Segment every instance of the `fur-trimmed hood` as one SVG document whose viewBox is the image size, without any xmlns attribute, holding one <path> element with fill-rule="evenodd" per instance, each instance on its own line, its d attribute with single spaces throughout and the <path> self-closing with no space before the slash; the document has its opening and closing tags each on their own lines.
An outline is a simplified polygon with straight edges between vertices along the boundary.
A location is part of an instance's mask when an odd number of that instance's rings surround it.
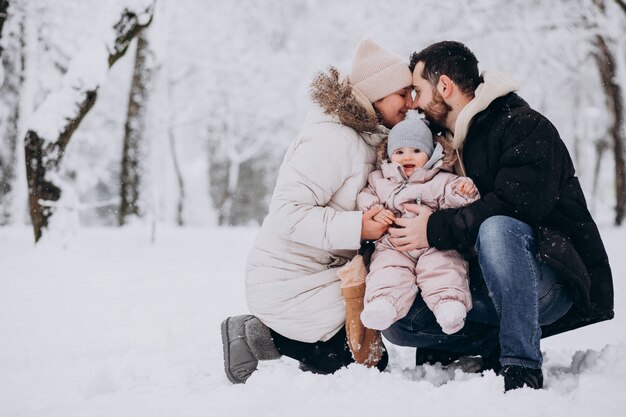
<svg viewBox="0 0 626 417">
<path fill-rule="evenodd" d="M 353 92 L 353 88 L 346 78 L 341 78 L 337 69 L 331 66 L 328 71 L 318 73 L 311 84 L 311 98 L 317 104 L 328 114 L 337 117 L 340 123 L 355 130 L 358 134 L 367 133 L 378 134 L 382 133 L 386 134 L 389 130 L 382 126 L 372 108 L 368 110 L 365 106 Z"/>
</svg>

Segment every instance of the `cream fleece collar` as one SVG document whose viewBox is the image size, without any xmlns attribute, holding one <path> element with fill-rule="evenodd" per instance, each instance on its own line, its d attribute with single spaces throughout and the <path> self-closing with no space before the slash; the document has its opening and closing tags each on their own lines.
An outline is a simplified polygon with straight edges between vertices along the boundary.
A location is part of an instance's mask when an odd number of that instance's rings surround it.
<svg viewBox="0 0 626 417">
<path fill-rule="evenodd" d="M 458 115 L 455 125 L 454 135 L 452 138 L 452 147 L 457 150 L 462 149 L 472 119 L 479 113 L 487 108 L 493 100 L 506 95 L 518 89 L 518 83 L 507 75 L 501 72 L 492 70 L 484 70 L 481 74 L 483 81 L 476 90 L 474 99 L 467 104 Z"/>
</svg>

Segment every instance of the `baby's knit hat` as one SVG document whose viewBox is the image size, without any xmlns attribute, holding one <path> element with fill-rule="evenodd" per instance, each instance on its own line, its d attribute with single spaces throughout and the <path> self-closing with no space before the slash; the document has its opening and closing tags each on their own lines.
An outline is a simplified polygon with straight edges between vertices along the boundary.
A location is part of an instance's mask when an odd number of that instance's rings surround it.
<svg viewBox="0 0 626 417">
<path fill-rule="evenodd" d="M 409 147 L 418 149 L 424 152 L 431 158 L 434 149 L 433 136 L 429 128 L 423 119 L 415 118 L 409 118 L 395 125 L 389 132 L 387 148 L 387 153 L 390 158 L 394 151 L 400 148 Z"/>
<path fill-rule="evenodd" d="M 349 79 L 353 88 L 364 95 L 370 103 L 374 102 L 406 87 L 412 85 L 412 75 L 407 62 L 399 57 L 387 51 L 370 39 L 365 38 L 357 46 L 353 60 L 352 69 Z"/>
</svg>

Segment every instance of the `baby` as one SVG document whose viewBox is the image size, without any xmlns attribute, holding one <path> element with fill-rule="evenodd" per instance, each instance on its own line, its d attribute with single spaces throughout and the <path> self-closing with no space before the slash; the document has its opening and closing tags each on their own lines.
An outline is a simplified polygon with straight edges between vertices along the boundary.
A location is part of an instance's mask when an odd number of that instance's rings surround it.
<svg viewBox="0 0 626 417">
<path fill-rule="evenodd" d="M 463 327 L 467 311 L 471 310 L 472 304 L 467 275 L 467 263 L 457 251 L 428 248 L 405 252 L 397 251 L 389 241 L 389 234 L 385 234 L 376 244 L 366 280 L 365 306 L 361 314 L 361 320 L 365 326 L 372 329 L 383 330 L 406 315 L 419 289 L 425 302 L 446 334 L 453 334 Z M 386 150 L 390 162 L 385 156 L 380 169 L 373 172 L 368 176 L 368 186 L 362 190 L 357 199 L 358 208 L 364 211 L 381 204 L 385 209 L 373 218 L 378 221 L 392 226 L 397 216 L 409 217 L 416 215 L 403 209 L 405 203 L 423 204 L 434 210 L 464 206 L 478 199 L 478 192 L 471 179 L 451 174 L 453 161 L 444 162 L 443 147 L 438 143 L 434 146 L 432 133 L 422 119 L 407 119 L 394 127 L 389 134 Z M 384 156 L 384 148 L 379 153 Z"/>
</svg>

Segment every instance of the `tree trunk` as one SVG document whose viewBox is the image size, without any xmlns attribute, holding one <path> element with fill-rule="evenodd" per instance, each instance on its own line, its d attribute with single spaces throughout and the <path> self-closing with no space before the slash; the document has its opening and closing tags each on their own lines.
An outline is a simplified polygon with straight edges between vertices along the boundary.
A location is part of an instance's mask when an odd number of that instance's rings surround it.
<svg viewBox="0 0 626 417">
<path fill-rule="evenodd" d="M 609 148 L 609 144 L 606 140 L 602 139 L 595 142 L 596 160 L 594 166 L 594 170 L 592 190 L 592 196 L 590 204 L 592 212 L 594 211 L 598 195 L 598 190 L 600 178 L 600 174 L 602 165 L 602 159 L 606 150 Z"/>
<path fill-rule="evenodd" d="M 616 196 L 615 219 L 615 224 L 620 226 L 624 218 L 626 211 L 626 166 L 624 152 L 624 145 L 626 141 L 622 132 L 622 128 L 621 124 L 624 119 L 624 111 L 621 88 L 617 81 L 617 77 L 614 57 L 604 37 L 597 34 L 595 41 L 597 49 L 595 55 L 607 101 L 607 107 L 609 112 L 610 120 L 609 132 L 613 146 L 615 165 L 615 190 Z"/>
<path fill-rule="evenodd" d="M 3 26 L 8 17 L 7 11 L 8 11 L 9 4 L 9 0 L 0 0 L 0 38 L 1 40 Z M 0 57 L 2 53 L 2 48 L 0 45 Z"/>
<path fill-rule="evenodd" d="M 140 199 L 143 170 L 141 162 L 145 154 L 145 118 L 146 110 L 145 105 L 148 93 L 148 86 L 151 76 L 151 52 L 144 32 L 140 33 L 137 39 L 135 62 L 126 121 L 123 151 L 120 188 L 121 200 L 119 215 L 119 226 L 124 225 L 130 215 L 141 216 L 143 211 Z"/>
<path fill-rule="evenodd" d="M 178 158 L 178 154 L 176 148 L 174 126 L 170 123 L 168 130 L 168 135 L 170 146 L 174 169 L 177 181 L 178 189 L 178 200 L 176 216 L 176 222 L 178 226 L 184 226 L 184 218 L 185 188 L 183 177 Z"/>
<path fill-rule="evenodd" d="M 75 87 L 71 82 L 65 82 L 60 92 L 65 96 L 71 95 L 75 97 L 70 117 L 64 115 L 59 134 L 55 137 L 48 137 L 36 128 L 32 128 L 27 131 L 25 138 L 25 155 L 29 196 L 30 211 L 36 242 L 40 239 L 44 230 L 48 225 L 49 219 L 54 212 L 54 202 L 58 201 L 61 195 L 61 189 L 55 184 L 54 175 L 58 173 L 65 150 L 74 132 L 96 101 L 98 85 L 87 84 L 86 86 Z M 121 18 L 114 28 L 117 36 L 113 50 L 109 52 L 108 63 L 109 68 L 125 53 L 131 41 L 152 21 L 153 5 L 139 15 L 127 9 L 122 13 Z M 50 94 L 46 100 L 42 103 L 39 109 L 45 109 L 54 103 L 50 97 L 55 95 Z"/>
<path fill-rule="evenodd" d="M 235 206 L 235 200 L 239 179 L 241 164 L 238 160 L 229 159 L 228 168 L 228 176 L 221 207 L 218 222 L 220 226 L 231 225 L 233 214 L 232 212 Z"/>
<path fill-rule="evenodd" d="M 15 31 L 4 35 L 6 49 L 0 48 L 1 55 L 0 60 L 4 70 L 4 80 L 0 80 L 0 100 L 8 111 L 3 119 L 3 123 L 0 127 L 0 137 L 2 141 L 0 145 L 0 225 L 6 225 L 13 221 L 11 210 L 13 206 L 13 199 L 17 198 L 15 191 L 15 185 L 17 170 L 22 166 L 17 160 L 18 143 L 20 136 L 20 98 L 24 81 L 25 59 L 25 38 L 24 13 L 15 9 L 11 16 L 11 25 L 15 27 Z M 2 21 L 0 25 L 0 34 L 5 21 L 8 1 L 0 1 L 0 14 Z"/>
</svg>

